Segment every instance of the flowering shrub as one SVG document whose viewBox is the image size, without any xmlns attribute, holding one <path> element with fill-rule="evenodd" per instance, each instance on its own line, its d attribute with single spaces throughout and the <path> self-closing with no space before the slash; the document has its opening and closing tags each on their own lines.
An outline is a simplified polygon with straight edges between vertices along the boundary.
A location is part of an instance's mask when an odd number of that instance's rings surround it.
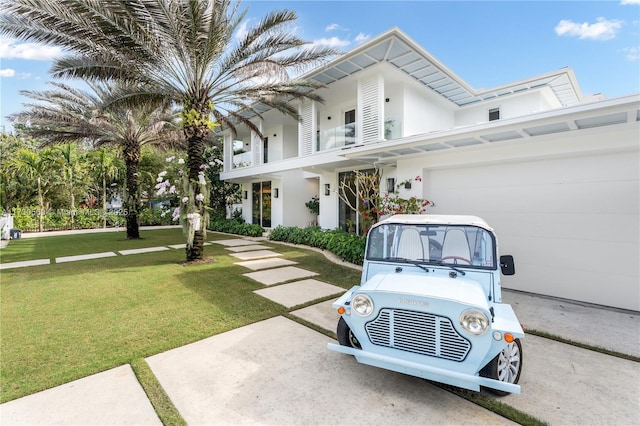
<svg viewBox="0 0 640 426">
<path fill-rule="evenodd" d="M 396 194 L 390 194 L 386 193 L 380 199 L 377 212 L 379 216 L 384 216 L 396 214 L 421 214 L 426 213 L 428 207 L 434 205 L 431 201 L 414 197 L 406 198 L 407 199 L 401 197 Z"/>
<path fill-rule="evenodd" d="M 189 247 L 193 246 L 194 232 L 199 231 L 204 231 L 205 227 L 209 220 L 208 209 L 208 201 L 207 180 L 205 171 L 208 167 L 207 163 L 201 165 L 197 180 L 191 183 L 188 177 L 188 172 L 184 170 L 185 160 L 172 155 L 166 159 L 168 169 L 159 173 L 156 182 L 156 195 L 160 198 L 164 198 L 169 207 L 163 210 L 162 217 L 170 213 L 173 221 L 180 221 Z M 195 195 L 194 186 L 199 187 L 199 192 Z"/>
</svg>

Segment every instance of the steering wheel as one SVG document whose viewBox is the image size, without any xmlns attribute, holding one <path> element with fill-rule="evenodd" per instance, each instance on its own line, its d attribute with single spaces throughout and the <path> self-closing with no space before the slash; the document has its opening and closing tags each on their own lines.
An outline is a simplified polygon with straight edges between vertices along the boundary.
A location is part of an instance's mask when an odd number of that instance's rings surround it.
<svg viewBox="0 0 640 426">
<path fill-rule="evenodd" d="M 472 264 L 470 260 L 462 257 L 460 256 L 456 256 L 452 255 L 450 256 L 446 256 L 441 258 L 440 261 L 442 262 L 448 259 L 460 260 L 461 261 L 465 262 L 469 265 L 471 265 Z M 456 264 L 455 262 L 454 264 Z"/>
</svg>

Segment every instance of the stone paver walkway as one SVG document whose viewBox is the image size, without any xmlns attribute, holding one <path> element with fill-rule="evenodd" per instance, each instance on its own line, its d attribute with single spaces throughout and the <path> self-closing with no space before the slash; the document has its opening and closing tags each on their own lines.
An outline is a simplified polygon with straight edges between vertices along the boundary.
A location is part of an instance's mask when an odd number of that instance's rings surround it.
<svg viewBox="0 0 640 426">
<path fill-rule="evenodd" d="M 294 266 L 288 266 L 279 268 L 258 271 L 242 274 L 245 276 L 268 286 L 275 284 L 282 283 L 296 279 L 306 278 L 318 275 L 317 273 Z"/>
<path fill-rule="evenodd" d="M 235 253 L 229 254 L 232 256 L 237 258 L 241 260 L 252 260 L 265 258 L 272 257 L 282 256 L 282 254 L 268 250 L 259 250 L 257 251 L 252 251 Z"/>
<path fill-rule="evenodd" d="M 241 262 L 237 262 L 234 264 L 241 266 L 254 270 L 258 270 L 272 268 L 276 267 L 294 265 L 298 263 L 287 259 L 275 258 L 266 258 L 264 259 L 250 260 Z"/>
<path fill-rule="evenodd" d="M 55 260 L 56 263 L 74 262 L 74 261 L 89 260 L 93 259 L 109 257 L 114 257 L 118 255 L 113 252 L 101 252 L 103 253 L 98 253 L 82 255 L 69 256 L 61 257 L 57 257 Z"/>
<path fill-rule="evenodd" d="M 260 295 L 284 306 L 289 308 L 333 295 L 341 295 L 345 290 L 340 287 L 313 279 L 309 279 L 271 287 L 264 289 L 255 290 L 254 293 Z"/>
</svg>

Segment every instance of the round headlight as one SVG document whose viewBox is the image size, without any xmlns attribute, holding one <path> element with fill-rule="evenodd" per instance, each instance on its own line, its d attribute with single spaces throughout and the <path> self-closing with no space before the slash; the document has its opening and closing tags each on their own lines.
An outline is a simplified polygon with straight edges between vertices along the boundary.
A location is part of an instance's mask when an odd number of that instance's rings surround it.
<svg viewBox="0 0 640 426">
<path fill-rule="evenodd" d="M 463 328 L 470 333 L 476 335 L 481 335 L 485 333 L 489 328 L 489 320 L 486 315 L 482 312 L 473 308 L 468 310 L 464 311 L 460 317 L 460 323 Z"/>
<path fill-rule="evenodd" d="M 372 313 L 374 308 L 373 303 L 369 296 L 362 294 L 357 294 L 352 300 L 352 308 L 355 313 L 361 316 L 367 316 Z"/>
</svg>

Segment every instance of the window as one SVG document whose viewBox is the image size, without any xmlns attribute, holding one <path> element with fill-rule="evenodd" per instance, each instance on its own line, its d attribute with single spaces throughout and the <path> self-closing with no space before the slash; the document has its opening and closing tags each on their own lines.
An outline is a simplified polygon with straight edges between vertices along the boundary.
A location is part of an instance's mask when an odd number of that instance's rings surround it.
<svg viewBox="0 0 640 426">
<path fill-rule="evenodd" d="M 268 162 L 268 137 L 265 137 L 263 140 L 263 164 L 267 164 Z"/>
<path fill-rule="evenodd" d="M 355 110 L 356 109 L 345 111 L 344 116 L 345 141 L 345 145 L 350 145 L 355 143 L 355 123 L 356 119 Z"/>
<path fill-rule="evenodd" d="M 500 108 L 494 108 L 489 110 L 489 121 L 493 121 L 501 119 L 500 118 Z"/>
<path fill-rule="evenodd" d="M 344 112 L 345 114 L 345 120 L 344 124 L 346 125 L 352 123 L 353 123 L 356 121 L 355 114 L 355 109 Z"/>
</svg>

